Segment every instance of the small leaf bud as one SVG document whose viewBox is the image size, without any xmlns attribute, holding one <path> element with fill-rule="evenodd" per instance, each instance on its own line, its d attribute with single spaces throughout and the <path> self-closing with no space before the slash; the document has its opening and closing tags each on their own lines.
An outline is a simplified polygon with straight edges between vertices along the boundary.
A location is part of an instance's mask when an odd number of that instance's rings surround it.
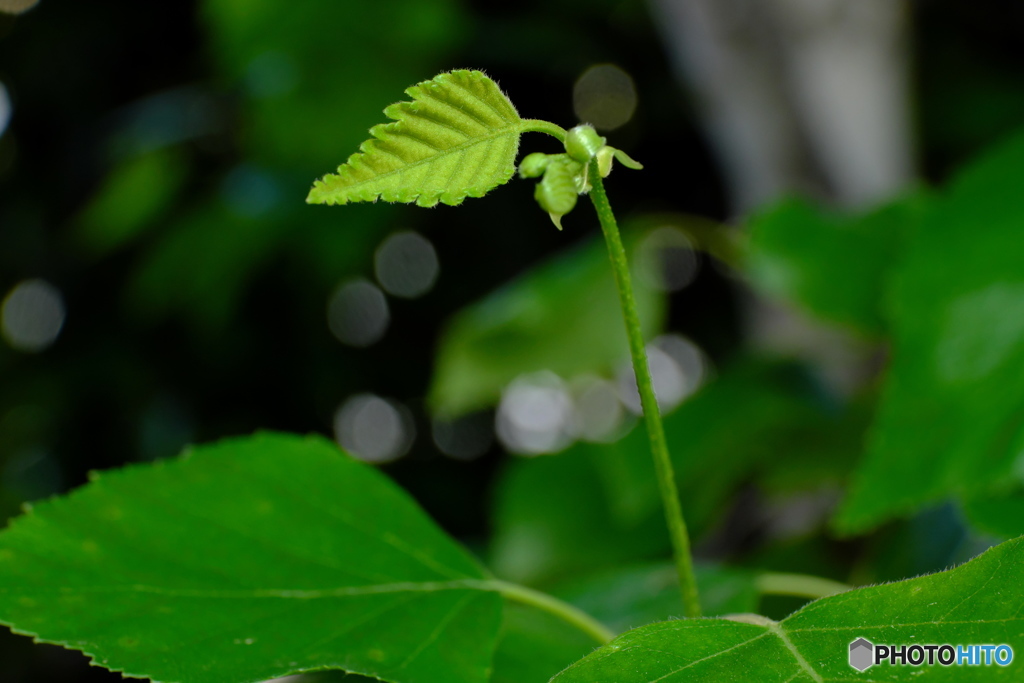
<svg viewBox="0 0 1024 683">
<path fill-rule="evenodd" d="M 521 178 L 528 178 L 539 177 L 547 168 L 550 161 L 550 155 L 538 152 L 527 155 L 521 162 L 519 166 L 519 174 Z"/>
<path fill-rule="evenodd" d="M 585 124 L 581 124 L 569 130 L 566 135 L 565 144 L 566 151 L 571 158 L 581 163 L 586 164 L 592 159 L 605 144 L 606 139 L 598 135 L 592 126 Z"/>
</svg>

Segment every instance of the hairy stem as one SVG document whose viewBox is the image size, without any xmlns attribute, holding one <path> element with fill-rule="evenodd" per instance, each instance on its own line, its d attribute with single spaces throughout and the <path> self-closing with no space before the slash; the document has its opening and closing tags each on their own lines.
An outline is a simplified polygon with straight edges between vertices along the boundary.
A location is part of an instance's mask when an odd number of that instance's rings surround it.
<svg viewBox="0 0 1024 683">
<path fill-rule="evenodd" d="M 566 132 L 565 129 L 553 123 L 547 121 L 535 119 L 525 119 L 521 121 L 521 132 L 539 132 L 548 134 L 556 138 L 561 142 L 565 141 Z"/>
<path fill-rule="evenodd" d="M 578 628 L 592 637 L 600 644 L 605 644 L 614 638 L 615 634 L 591 616 L 579 609 L 548 594 L 515 584 L 502 581 L 490 581 L 505 598 L 513 601 L 538 608 L 549 613 Z"/>
<path fill-rule="evenodd" d="M 607 244 L 625 321 L 630 351 L 646 427 L 654 460 L 658 482 L 674 552 L 685 616 L 698 617 L 701 611 L 687 528 L 682 512 L 674 475 L 654 390 L 631 282 L 626 255 L 617 224 L 606 194 L 596 159 L 591 159 L 588 174 L 593 187 L 589 195 L 595 207 Z"/>
<path fill-rule="evenodd" d="M 832 580 L 808 575 L 785 573 L 765 573 L 758 576 L 755 580 L 756 587 L 761 594 L 779 595 L 801 597 L 815 599 L 826 597 L 851 590 L 851 586 Z"/>
</svg>

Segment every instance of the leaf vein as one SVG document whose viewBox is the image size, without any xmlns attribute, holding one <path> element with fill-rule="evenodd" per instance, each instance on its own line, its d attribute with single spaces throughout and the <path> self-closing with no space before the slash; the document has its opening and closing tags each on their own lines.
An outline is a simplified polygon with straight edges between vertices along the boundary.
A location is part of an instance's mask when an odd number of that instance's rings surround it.
<svg viewBox="0 0 1024 683">
<path fill-rule="evenodd" d="M 482 97 L 457 80 L 451 80 L 450 82 L 468 94 L 475 100 L 482 102 L 492 110 L 498 118 L 504 121 L 509 121 L 510 117 L 508 116 L 509 112 L 503 112 L 497 109 L 490 100 L 490 97 Z M 501 95 L 502 99 L 507 101 L 507 97 Z M 518 118 L 517 112 L 515 117 Z M 494 90 L 497 90 L 496 85 Z M 488 93 L 490 96 L 492 93 Z"/>
<path fill-rule="evenodd" d="M 438 154 L 412 162 L 401 168 L 380 172 L 372 177 L 350 183 L 343 188 L 349 190 L 364 185 L 377 182 L 382 179 L 400 172 L 404 169 L 437 162 L 444 158 L 461 152 L 476 145 L 482 144 L 492 139 L 510 135 L 518 134 L 518 128 L 514 126 L 509 126 L 495 130 L 484 136 L 473 137 L 458 145 L 446 149 Z"/>
<path fill-rule="evenodd" d="M 769 631 L 766 630 L 759 635 L 730 647 L 689 663 L 670 672 L 658 678 L 652 680 L 647 683 L 657 683 L 686 669 L 696 665 L 715 658 L 734 650 L 750 644 L 768 635 Z"/>
<path fill-rule="evenodd" d="M 770 622 L 768 627 L 782 642 L 785 647 L 789 650 L 803 671 L 807 673 L 810 678 L 817 683 L 823 683 L 821 675 L 816 671 L 813 668 L 792 642 L 786 633 L 782 624 L 775 622 Z"/>
<path fill-rule="evenodd" d="M 424 650 L 439 639 L 440 636 L 451 621 L 461 609 L 466 602 L 475 596 L 471 593 L 467 593 L 454 604 L 444 617 L 439 620 L 438 624 L 428 637 L 401 663 L 400 668 L 404 668 L 421 655 Z"/>
</svg>

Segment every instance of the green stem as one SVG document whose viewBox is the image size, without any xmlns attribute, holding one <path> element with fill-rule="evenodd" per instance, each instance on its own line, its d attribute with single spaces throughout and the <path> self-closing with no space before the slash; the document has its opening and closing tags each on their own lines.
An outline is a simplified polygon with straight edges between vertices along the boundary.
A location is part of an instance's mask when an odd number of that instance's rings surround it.
<svg viewBox="0 0 1024 683">
<path fill-rule="evenodd" d="M 521 132 L 539 132 L 548 134 L 558 139 L 559 141 L 564 143 L 566 134 L 565 129 L 553 123 L 547 121 L 535 119 L 526 119 L 521 121 Z"/>
<path fill-rule="evenodd" d="M 667 522 L 673 546 L 685 616 L 698 617 L 701 611 L 688 534 L 679 499 L 673 469 L 666 442 L 660 414 L 655 395 L 624 248 L 614 215 L 610 206 L 597 163 L 596 158 L 591 160 L 588 173 L 592 188 L 589 195 L 595 207 L 607 244 L 623 311 L 633 366 Z"/>
<path fill-rule="evenodd" d="M 600 644 L 605 644 L 614 638 L 615 634 L 591 616 L 579 609 L 548 594 L 515 584 L 497 580 L 489 582 L 507 599 L 538 608 L 558 617 L 564 621 L 575 626 L 592 637 Z"/>
<path fill-rule="evenodd" d="M 828 579 L 808 575 L 785 573 L 765 573 L 756 577 L 755 584 L 760 594 L 782 595 L 817 599 L 852 590 L 852 586 Z"/>
</svg>

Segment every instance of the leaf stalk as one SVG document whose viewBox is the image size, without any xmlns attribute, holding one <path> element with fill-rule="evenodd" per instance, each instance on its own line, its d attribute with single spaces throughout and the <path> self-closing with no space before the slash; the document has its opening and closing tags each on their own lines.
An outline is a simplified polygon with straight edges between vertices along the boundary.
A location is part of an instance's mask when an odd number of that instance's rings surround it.
<svg viewBox="0 0 1024 683">
<path fill-rule="evenodd" d="M 808 575 L 788 573 L 777 573 L 767 572 L 756 577 L 755 584 L 759 593 L 763 594 L 788 596 L 817 599 L 852 590 L 852 586 L 832 580 Z"/>
<path fill-rule="evenodd" d="M 589 178 L 592 185 L 589 195 L 597 213 L 608 249 L 625 322 L 634 371 L 667 523 L 673 547 L 685 616 L 690 617 L 702 616 L 688 533 L 680 502 L 659 409 L 655 395 L 630 276 L 626 254 L 617 224 L 605 191 L 597 160 L 593 158 L 590 162 Z"/>
<path fill-rule="evenodd" d="M 556 124 L 547 121 L 536 119 L 522 119 L 520 126 L 521 132 L 538 132 L 545 133 L 554 137 L 564 144 L 566 136 L 566 130 Z"/>
<path fill-rule="evenodd" d="M 508 599 L 518 603 L 535 607 L 547 612 L 578 628 L 589 635 L 602 645 L 610 641 L 615 637 L 615 633 L 591 616 L 574 606 L 545 593 L 516 584 L 500 581 L 491 581 L 490 584 L 494 586 L 501 595 Z"/>
</svg>

